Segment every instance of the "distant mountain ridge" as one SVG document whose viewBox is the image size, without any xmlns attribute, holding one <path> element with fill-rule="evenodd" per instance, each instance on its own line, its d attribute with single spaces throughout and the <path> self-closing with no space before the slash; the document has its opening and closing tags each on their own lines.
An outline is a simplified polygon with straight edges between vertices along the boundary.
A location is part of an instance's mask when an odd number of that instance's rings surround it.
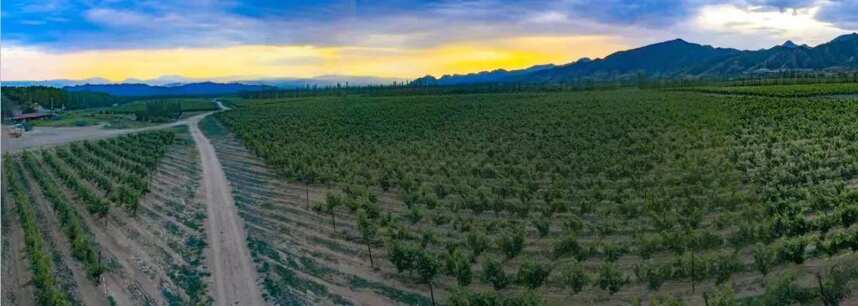
<svg viewBox="0 0 858 306">
<path fill-rule="evenodd" d="M 96 92 L 105 93 L 116 96 L 189 96 L 212 95 L 223 95 L 232 94 L 249 91 L 262 91 L 275 89 L 274 87 L 265 85 L 252 85 L 237 83 L 227 83 L 202 82 L 167 86 L 155 86 L 144 84 L 92 84 L 69 86 L 62 88 L 68 91 L 77 92 Z"/>
<path fill-rule="evenodd" d="M 2 81 L 3 86 L 19 87 L 30 86 L 43 86 L 59 88 L 84 85 L 137 84 L 153 86 L 174 87 L 190 84 L 211 82 L 216 83 L 236 83 L 248 85 L 264 85 L 287 89 L 311 87 L 332 87 L 338 84 L 342 85 L 357 86 L 388 85 L 396 83 L 405 83 L 409 79 L 366 76 L 338 75 L 323 75 L 305 78 L 251 78 L 229 77 L 205 78 L 190 78 L 179 75 L 163 75 L 156 78 L 146 79 L 129 78 L 119 82 L 115 82 L 102 78 L 91 78 L 79 80 L 65 79 L 21 81 Z"/>
<path fill-rule="evenodd" d="M 317 86 L 318 87 L 332 87 L 338 84 L 342 86 L 361 86 L 390 85 L 396 83 L 403 83 L 407 81 L 406 79 L 363 76 L 333 75 L 323 75 L 310 78 L 270 78 L 250 80 L 239 80 L 238 83 L 247 84 L 274 86 L 283 89 L 291 89 Z"/>
<path fill-rule="evenodd" d="M 412 82 L 417 85 L 449 85 L 483 83 L 556 83 L 589 80 L 597 81 L 631 79 L 643 76 L 649 78 L 680 78 L 729 77 L 759 73 L 772 73 L 788 71 L 858 71 L 858 34 L 853 33 L 841 36 L 827 43 L 812 47 L 796 44 L 791 41 L 771 48 L 753 51 L 745 51 L 727 48 L 720 48 L 692 43 L 679 39 L 658 43 L 634 49 L 616 52 L 604 58 L 592 60 L 586 59 L 563 65 L 542 65 L 520 70 L 507 71 L 503 70 L 487 71 L 462 75 L 446 75 L 439 78 L 427 75 Z"/>
</svg>

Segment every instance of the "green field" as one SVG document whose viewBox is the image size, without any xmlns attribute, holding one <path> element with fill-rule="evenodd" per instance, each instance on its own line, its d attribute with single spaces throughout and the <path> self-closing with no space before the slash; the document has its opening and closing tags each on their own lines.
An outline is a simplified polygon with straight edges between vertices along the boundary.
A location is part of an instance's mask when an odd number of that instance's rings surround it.
<svg viewBox="0 0 858 306">
<path fill-rule="evenodd" d="M 217 105 L 212 102 L 211 99 L 203 98 L 168 98 L 166 99 L 156 99 L 142 100 L 107 109 L 106 110 L 116 113 L 133 113 L 145 110 L 145 104 L 150 103 L 179 103 L 182 112 L 189 112 L 212 111 L 218 109 Z"/>
<path fill-rule="evenodd" d="M 179 114 L 170 113 L 168 117 L 173 118 L 183 118 L 203 112 L 218 110 L 218 106 L 209 99 L 203 98 L 169 98 L 163 99 L 143 100 L 117 106 L 70 111 L 59 113 L 58 118 L 50 120 L 39 120 L 33 121 L 34 126 L 55 127 L 90 126 L 104 123 L 106 128 L 115 128 L 119 129 L 144 127 L 168 121 L 167 119 L 157 120 L 138 120 L 137 114 L 146 111 L 146 104 L 153 103 L 164 104 L 176 104 L 175 111 Z"/>
<path fill-rule="evenodd" d="M 237 102 L 237 110 L 216 114 L 216 118 L 281 177 L 311 186 L 306 211 L 301 188 L 282 210 L 295 210 L 333 226 L 303 228 L 325 238 L 324 252 L 365 260 L 370 248 L 379 269 L 364 273 L 428 289 L 431 281 L 435 294 L 454 305 L 540 301 L 555 305 L 582 304 L 622 304 L 679 299 L 690 305 L 703 304 L 705 298 L 734 300 L 751 305 L 817 304 L 844 296 L 858 275 L 858 100 L 851 98 L 773 98 L 625 89 L 612 91 L 381 97 L 348 96 Z M 270 218 L 252 211 L 272 209 L 266 202 L 240 200 L 236 199 L 252 227 L 272 226 Z M 788 97 L 798 91 L 835 93 L 843 86 L 798 86 L 743 89 Z M 296 245 L 278 244 L 251 230 L 253 256 L 294 249 Z M 323 278 L 337 260 L 311 259 L 320 268 L 301 271 Z M 239 153 L 241 145 L 224 140 L 226 158 Z M 294 219 L 278 219 L 279 228 L 303 225 Z M 236 173 L 238 187 L 247 182 L 246 173 Z M 224 132 L 213 122 L 206 122 L 206 130 Z M 285 237 L 308 234 L 284 230 Z"/>
<path fill-rule="evenodd" d="M 103 113 L 97 110 L 79 110 L 75 111 L 63 112 L 58 114 L 58 118 L 54 119 L 32 121 L 34 126 L 51 127 L 58 127 L 91 126 L 104 123 L 106 128 L 114 128 L 118 129 L 143 127 L 152 125 L 151 123 L 136 121 L 133 116 L 126 114 L 121 114 Z"/>
<path fill-rule="evenodd" d="M 858 94 L 858 83 L 822 83 L 820 84 L 801 84 L 779 85 L 747 86 L 711 86 L 692 88 L 683 90 L 722 94 L 749 95 L 775 97 L 804 97 L 834 95 L 843 95 Z"/>
</svg>

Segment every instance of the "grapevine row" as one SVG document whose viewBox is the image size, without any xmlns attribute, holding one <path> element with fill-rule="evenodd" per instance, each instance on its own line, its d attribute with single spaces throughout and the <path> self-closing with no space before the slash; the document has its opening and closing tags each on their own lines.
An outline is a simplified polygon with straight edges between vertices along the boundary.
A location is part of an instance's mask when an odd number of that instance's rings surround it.
<svg viewBox="0 0 858 306">
<path fill-rule="evenodd" d="M 41 305 L 63 306 L 71 304 L 67 295 L 59 286 L 55 277 L 52 259 L 47 250 L 43 236 L 36 221 L 33 205 L 22 183 L 23 177 L 19 163 L 7 155 L 4 160 L 5 184 L 8 192 L 14 199 L 17 209 L 19 220 L 23 229 L 26 248 L 29 258 L 33 275 L 33 281 L 37 289 L 37 302 Z"/>
<path fill-rule="evenodd" d="M 90 277 L 96 280 L 107 268 L 102 264 L 98 254 L 98 246 L 92 239 L 92 235 L 85 229 L 81 218 L 75 209 L 67 200 L 60 187 L 48 173 L 47 174 L 32 153 L 27 152 L 23 154 L 23 161 L 26 167 L 36 180 L 45 196 L 52 205 L 53 209 L 57 213 L 63 231 L 72 246 L 72 252 L 73 256 L 84 264 Z"/>
</svg>

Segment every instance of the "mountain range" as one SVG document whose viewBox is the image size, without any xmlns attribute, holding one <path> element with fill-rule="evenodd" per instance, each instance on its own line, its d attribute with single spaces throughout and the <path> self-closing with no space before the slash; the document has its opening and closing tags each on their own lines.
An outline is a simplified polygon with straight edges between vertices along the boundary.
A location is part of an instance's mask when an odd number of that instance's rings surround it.
<svg viewBox="0 0 858 306">
<path fill-rule="evenodd" d="M 132 97 L 147 96 L 192 96 L 215 95 L 224 95 L 233 94 L 246 91 L 259 91 L 276 89 L 275 87 L 264 85 L 255 85 L 236 83 L 227 83 L 202 82 L 198 83 L 184 84 L 172 86 L 155 86 L 144 84 L 90 84 L 70 86 L 63 87 L 63 89 L 73 92 L 94 92 L 105 93 L 116 96 L 128 96 Z"/>
<path fill-rule="evenodd" d="M 858 72 L 858 34 L 854 33 L 841 36 L 829 42 L 812 47 L 788 41 L 781 45 L 759 50 L 741 50 L 729 48 L 720 48 L 688 42 L 679 38 L 630 50 L 620 51 L 599 59 L 583 58 L 564 65 L 545 64 L 518 70 L 497 70 L 466 74 L 445 75 L 438 78 L 427 75 L 411 82 L 415 85 L 461 85 L 483 83 L 529 83 L 534 84 L 591 81 L 631 80 L 642 77 L 662 79 L 707 78 L 723 79 L 747 75 L 789 72 Z M 102 78 L 93 78 L 82 80 L 4 81 L 3 86 L 31 86 L 35 85 L 64 88 L 71 91 L 84 91 L 101 92 L 119 96 L 153 96 L 212 95 L 231 94 L 243 91 L 253 91 L 313 87 L 385 85 L 405 82 L 405 79 L 361 76 L 328 75 L 309 78 L 278 78 L 244 79 L 233 77 L 209 79 L 196 79 L 173 75 L 166 75 L 150 80 L 129 79 L 117 84 Z"/>
<path fill-rule="evenodd" d="M 60 88 L 83 85 L 135 84 L 141 84 L 153 86 L 174 87 L 188 84 L 209 82 L 226 83 L 236 83 L 252 85 L 264 85 L 287 89 L 310 87 L 315 86 L 324 87 L 348 84 L 352 86 L 387 85 L 395 83 L 405 83 L 408 79 L 365 76 L 335 75 L 324 75 L 306 78 L 264 78 L 256 79 L 237 77 L 199 78 L 190 78 L 178 75 L 165 75 L 152 79 L 143 79 L 129 78 L 117 83 L 104 78 L 91 78 L 78 80 L 68 79 L 39 80 L 27 81 L 3 81 L 3 86 L 21 87 L 26 86 L 43 86 Z"/>
<path fill-rule="evenodd" d="M 799 72 L 816 71 L 858 71 L 858 34 L 853 33 L 841 36 L 829 42 L 814 47 L 799 45 L 789 41 L 781 45 L 766 49 L 751 51 L 715 47 L 693 43 L 678 39 L 654 44 L 634 49 L 617 52 L 603 58 L 593 60 L 586 58 L 564 65 L 541 65 L 519 70 L 498 70 L 459 75 L 445 75 L 439 78 L 427 76 L 413 80 L 414 85 L 454 85 L 484 83 L 556 83 L 586 80 L 598 81 L 632 79 L 640 77 L 673 79 L 684 78 L 726 78 L 752 74 L 763 74 L 795 71 Z"/>
</svg>

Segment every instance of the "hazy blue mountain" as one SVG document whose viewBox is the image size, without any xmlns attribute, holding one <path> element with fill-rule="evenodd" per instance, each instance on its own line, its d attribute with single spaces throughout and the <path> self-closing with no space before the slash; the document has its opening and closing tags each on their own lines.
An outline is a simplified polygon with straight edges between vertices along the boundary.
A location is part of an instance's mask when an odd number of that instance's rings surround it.
<svg viewBox="0 0 858 306">
<path fill-rule="evenodd" d="M 315 86 L 320 87 L 330 87 L 339 84 L 342 86 L 359 86 L 382 85 L 389 85 L 395 83 L 404 83 L 406 79 L 363 76 L 329 75 L 323 75 L 310 78 L 273 78 L 249 80 L 240 80 L 239 83 L 247 84 L 264 85 L 273 86 L 285 89 L 303 88 Z"/>
<path fill-rule="evenodd" d="M 486 71 L 461 75 L 460 74 L 452 75 L 445 75 L 440 78 L 436 78 L 428 75 L 417 79 L 413 81 L 414 84 L 425 85 L 454 85 L 474 83 L 482 83 L 501 82 L 509 78 L 519 76 L 526 76 L 539 71 L 555 68 L 556 66 L 552 64 L 533 66 L 525 69 L 515 70 L 509 70 L 499 69 L 491 71 Z"/>
<path fill-rule="evenodd" d="M 758 73 L 771 73 L 787 71 L 858 71 L 858 34 L 849 34 L 836 38 L 830 42 L 813 47 L 798 45 L 791 41 L 768 49 L 749 51 L 725 48 L 720 48 L 692 43 L 679 39 L 658 43 L 630 50 L 616 52 L 602 59 L 582 60 L 559 66 L 535 66 L 529 69 L 508 71 L 498 70 L 461 75 L 446 75 L 440 78 L 426 76 L 415 80 L 413 84 L 424 85 L 444 85 L 503 82 L 538 83 L 566 82 L 581 80 L 602 80 L 631 79 L 643 76 L 651 78 L 714 77 L 727 77 Z"/>
<path fill-rule="evenodd" d="M 236 83 L 226 83 L 203 82 L 199 83 L 195 83 L 172 86 L 154 86 L 143 84 L 92 84 L 64 87 L 65 90 L 76 92 L 98 92 L 105 93 L 117 96 L 181 96 L 204 95 L 219 95 L 232 94 L 244 91 L 255 91 L 270 90 L 274 87 L 262 85 L 252 85 Z"/>
<path fill-rule="evenodd" d="M 733 75 L 747 73 L 758 73 L 788 71 L 836 71 L 840 70 L 851 71 L 858 70 L 858 34 L 850 34 L 839 37 L 830 42 L 813 47 L 803 45 L 799 46 L 789 41 L 782 45 L 767 49 L 746 53 L 692 72 L 697 74 L 712 75 Z"/>
<path fill-rule="evenodd" d="M 682 75 L 690 68 L 700 65 L 707 65 L 714 62 L 718 62 L 743 53 L 735 49 L 716 48 L 687 42 L 681 39 L 677 39 L 635 49 L 617 52 L 602 59 L 575 63 L 533 73 L 525 78 L 530 82 L 560 82 L 578 79 L 611 79 L 634 78 L 641 74 L 651 77 L 670 78 Z"/>
<path fill-rule="evenodd" d="M 79 80 L 63 79 L 46 80 L 32 81 L 2 81 L 2 86 L 20 87 L 29 86 L 63 87 L 67 86 L 71 86 L 89 84 L 107 84 L 112 83 L 108 80 L 103 78 L 90 78 L 88 79 Z"/>
<path fill-rule="evenodd" d="M 115 84 L 120 85 L 143 85 L 169 87 L 177 87 L 188 84 L 212 82 L 219 83 L 237 83 L 249 85 L 267 85 L 286 89 L 310 87 L 314 86 L 321 87 L 331 87 L 339 84 L 353 86 L 388 85 L 396 83 L 404 83 L 408 79 L 366 76 L 332 75 L 324 75 L 308 78 L 268 78 L 236 80 L 239 78 L 228 77 L 205 79 L 183 77 L 179 75 L 164 75 L 153 79 L 146 79 L 128 78 L 119 83 L 115 83 L 103 78 L 93 78 L 81 80 L 58 79 L 54 80 L 28 81 L 3 81 L 3 86 L 19 87 L 24 86 L 44 86 L 61 88 L 66 86 Z M 150 90 L 140 86 L 130 86 L 139 91 L 145 91 Z"/>
</svg>

